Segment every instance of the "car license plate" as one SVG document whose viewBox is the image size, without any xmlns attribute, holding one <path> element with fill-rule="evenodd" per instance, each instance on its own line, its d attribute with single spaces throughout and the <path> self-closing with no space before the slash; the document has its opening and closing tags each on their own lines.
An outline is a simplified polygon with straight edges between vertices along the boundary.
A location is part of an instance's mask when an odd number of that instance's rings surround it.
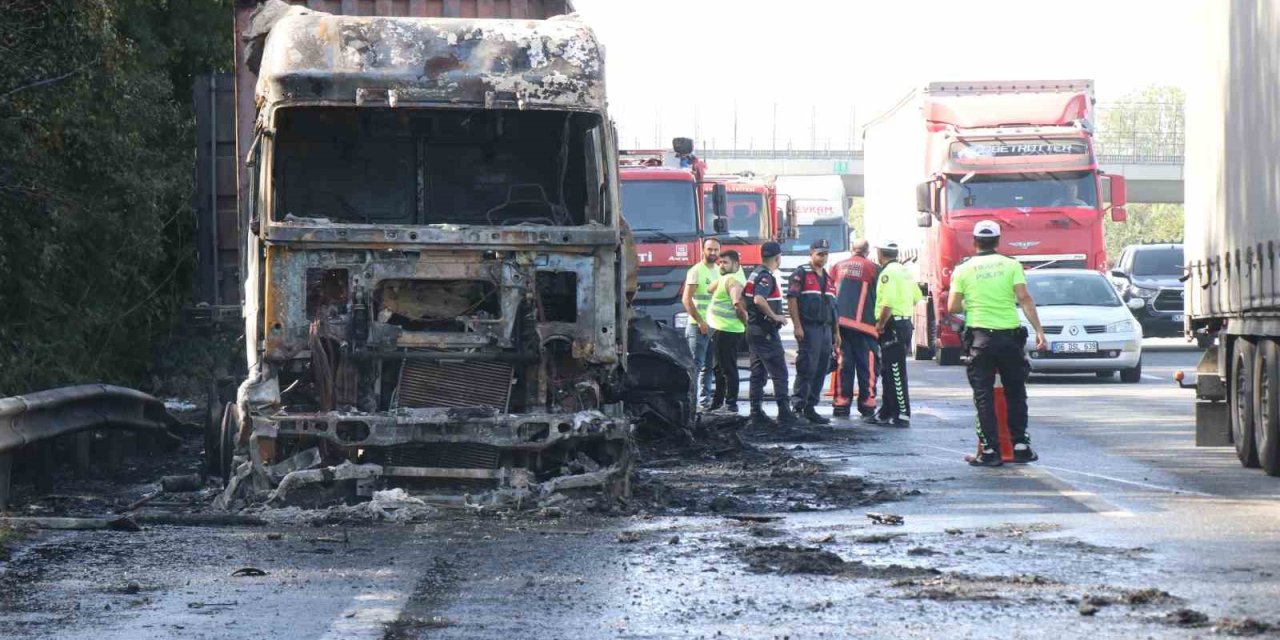
<svg viewBox="0 0 1280 640">
<path fill-rule="evenodd" d="M 1171 319 L 1175 322 L 1183 322 L 1184 320 L 1184 315 L 1174 315 Z"/>
<path fill-rule="evenodd" d="M 1052 353 L 1096 353 L 1098 350 L 1096 342 L 1057 342 L 1052 345 Z"/>
</svg>

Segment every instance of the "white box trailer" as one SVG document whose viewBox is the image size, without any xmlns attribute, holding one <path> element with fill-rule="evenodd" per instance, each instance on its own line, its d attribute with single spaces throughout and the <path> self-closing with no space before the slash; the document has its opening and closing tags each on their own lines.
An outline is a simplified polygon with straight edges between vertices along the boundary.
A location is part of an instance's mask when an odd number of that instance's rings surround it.
<svg viewBox="0 0 1280 640">
<path fill-rule="evenodd" d="M 862 130 L 864 145 L 864 235 L 874 248 L 895 241 L 900 247 L 900 258 L 916 277 L 919 253 L 924 247 L 926 229 L 919 227 L 917 221 L 916 187 L 929 173 L 927 158 L 927 134 L 921 114 L 922 92 L 913 90 L 882 115 L 867 123 Z"/>
<path fill-rule="evenodd" d="M 1193 80 L 1187 91 L 1186 208 L 1184 248 L 1187 265 L 1185 297 L 1187 332 L 1217 339 L 1217 346 L 1210 346 L 1197 369 L 1197 445 L 1234 445 L 1241 462 L 1248 467 L 1262 466 L 1269 475 L 1280 475 L 1280 314 L 1280 130 L 1280 0 L 1217 0 L 1202 5 L 1198 30 L 1205 46 L 1191 72 Z"/>
</svg>

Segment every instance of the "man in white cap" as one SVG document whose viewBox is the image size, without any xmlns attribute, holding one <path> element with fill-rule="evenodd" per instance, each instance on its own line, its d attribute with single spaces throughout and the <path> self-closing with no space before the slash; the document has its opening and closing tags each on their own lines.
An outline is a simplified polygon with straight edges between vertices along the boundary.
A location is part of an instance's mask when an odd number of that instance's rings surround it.
<svg viewBox="0 0 1280 640">
<path fill-rule="evenodd" d="M 1038 460 L 1026 432 L 1028 419 L 1025 384 L 1030 368 L 1023 351 L 1028 335 L 1016 311 L 1020 305 L 1035 332 L 1037 349 L 1045 349 L 1045 335 L 1039 320 L 1034 301 L 1028 291 L 1022 265 L 1015 260 L 996 253 L 1001 233 L 1000 225 L 993 221 L 979 221 L 973 231 L 976 255 L 956 267 L 952 279 L 947 310 L 954 315 L 963 307 L 965 314 L 964 344 L 969 355 L 967 374 L 972 390 L 979 423 L 979 452 L 968 461 L 975 466 L 1000 466 L 1003 462 L 999 449 L 998 430 L 994 394 L 995 374 L 999 372 L 1007 402 L 1009 429 L 1014 446 L 1014 462 L 1026 463 Z"/>
<path fill-rule="evenodd" d="M 899 248 L 896 242 L 885 242 L 878 249 L 878 260 L 881 265 L 875 295 L 877 311 L 876 331 L 880 339 L 881 362 L 881 379 L 884 387 L 883 400 L 875 417 L 878 424 L 897 427 L 910 427 L 910 405 L 906 363 L 907 355 L 913 344 L 913 308 L 923 297 L 919 287 L 902 264 L 898 262 Z"/>
</svg>

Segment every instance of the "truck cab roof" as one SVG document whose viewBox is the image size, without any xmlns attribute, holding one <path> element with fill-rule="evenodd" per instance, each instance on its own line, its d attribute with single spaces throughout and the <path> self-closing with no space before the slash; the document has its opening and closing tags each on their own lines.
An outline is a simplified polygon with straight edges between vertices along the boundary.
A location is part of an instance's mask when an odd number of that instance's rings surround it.
<svg viewBox="0 0 1280 640">
<path fill-rule="evenodd" d="M 524 20 L 365 17 L 298 12 L 281 19 L 272 26 L 264 47 L 256 93 L 263 106 L 297 104 L 393 106 L 417 103 L 482 105 L 486 108 L 604 111 L 605 105 L 603 56 L 593 30 L 569 16 L 544 20 Z"/>
</svg>

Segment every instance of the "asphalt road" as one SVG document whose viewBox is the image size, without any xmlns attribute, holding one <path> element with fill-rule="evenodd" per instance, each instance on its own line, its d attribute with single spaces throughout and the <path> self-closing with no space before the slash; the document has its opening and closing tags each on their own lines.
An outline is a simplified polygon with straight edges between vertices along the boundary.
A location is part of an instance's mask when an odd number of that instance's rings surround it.
<svg viewBox="0 0 1280 640">
<path fill-rule="evenodd" d="M 1035 377 L 1031 387 L 1031 434 L 1042 461 L 1034 465 L 975 470 L 961 460 L 974 447 L 973 416 L 962 369 L 910 363 L 914 419 L 911 429 L 892 429 L 845 422 L 835 425 L 842 438 L 759 445 L 787 449 L 906 495 L 899 501 L 851 510 L 782 510 L 774 522 L 745 523 L 709 514 L 562 518 L 446 518 L 409 527 L 382 526 L 350 529 L 340 544 L 329 530 L 282 526 L 273 542 L 260 529 L 152 529 L 139 533 L 49 534 L 23 546 L 3 571 L 26 592 L 0 601 L 0 636 L 87 638 L 335 638 L 1002 637 L 1201 637 L 1217 631 L 1259 631 L 1241 619 L 1280 624 L 1280 508 L 1280 480 L 1240 467 L 1230 449 L 1193 447 L 1192 394 L 1173 384 L 1175 370 L 1192 369 L 1200 354 L 1174 341 L 1152 341 L 1139 385 L 1079 376 Z M 873 525 L 867 510 L 903 516 L 903 526 Z M 242 565 L 263 568 L 265 577 L 231 578 L 229 572 Z"/>
</svg>

